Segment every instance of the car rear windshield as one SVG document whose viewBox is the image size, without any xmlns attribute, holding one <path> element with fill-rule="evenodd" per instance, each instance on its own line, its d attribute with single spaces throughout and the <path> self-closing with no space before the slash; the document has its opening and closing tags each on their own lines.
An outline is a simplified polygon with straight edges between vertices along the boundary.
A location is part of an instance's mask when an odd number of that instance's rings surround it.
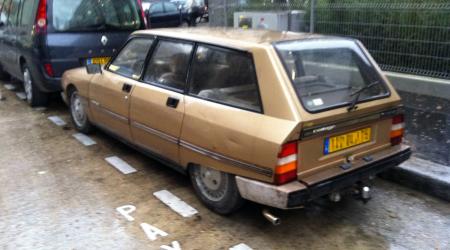
<svg viewBox="0 0 450 250">
<path fill-rule="evenodd" d="M 93 31 L 116 30 L 133 30 L 138 29 L 142 26 L 141 22 L 139 9 L 136 0 L 97 0 L 93 1 L 79 0 L 53 0 L 53 17 L 52 22 L 53 26 L 56 31 Z"/>
<path fill-rule="evenodd" d="M 313 39 L 305 41 L 289 41 L 276 43 L 275 47 L 285 67 L 287 73 L 303 106 L 309 111 L 313 113 L 350 105 L 355 101 L 362 102 L 385 97 L 389 95 L 388 89 L 380 76 L 357 43 L 351 40 L 327 39 Z"/>
</svg>

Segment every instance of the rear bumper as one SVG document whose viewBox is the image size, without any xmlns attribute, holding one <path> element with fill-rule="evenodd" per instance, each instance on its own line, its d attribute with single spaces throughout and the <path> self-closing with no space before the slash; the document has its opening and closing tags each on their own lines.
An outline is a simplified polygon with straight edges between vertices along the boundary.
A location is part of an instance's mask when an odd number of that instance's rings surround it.
<svg viewBox="0 0 450 250">
<path fill-rule="evenodd" d="M 28 65 L 31 71 L 31 73 L 34 79 L 33 79 L 41 91 L 49 93 L 54 92 L 59 92 L 62 90 L 61 85 L 61 78 L 59 77 L 50 77 L 45 74 L 44 71 L 42 62 L 39 60 L 35 60 L 32 64 Z"/>
<path fill-rule="evenodd" d="M 373 156 L 374 160 L 339 175 L 310 185 L 306 185 L 298 181 L 279 186 L 261 182 L 238 176 L 236 178 L 237 185 L 240 193 L 243 198 L 262 204 L 282 209 L 288 209 L 297 208 L 302 206 L 310 201 L 328 194 L 335 191 L 350 187 L 357 182 L 366 179 L 379 173 L 387 169 L 398 165 L 408 159 L 411 155 L 411 151 L 409 147 L 405 145 L 399 145 L 378 153 Z"/>
</svg>

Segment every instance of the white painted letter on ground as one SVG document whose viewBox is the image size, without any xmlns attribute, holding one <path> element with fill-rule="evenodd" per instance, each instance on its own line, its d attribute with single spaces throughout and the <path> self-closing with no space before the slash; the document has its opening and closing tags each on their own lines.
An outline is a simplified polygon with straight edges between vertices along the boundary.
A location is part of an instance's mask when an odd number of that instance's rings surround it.
<svg viewBox="0 0 450 250">
<path fill-rule="evenodd" d="M 228 249 L 231 250 L 254 250 L 247 245 L 243 243 L 241 243 L 239 244 L 234 246 Z"/>
<path fill-rule="evenodd" d="M 126 205 L 116 208 L 116 212 L 117 211 L 122 215 L 129 221 L 134 221 L 134 219 L 130 214 L 136 210 L 136 207 L 132 205 Z"/>
<path fill-rule="evenodd" d="M 152 194 L 156 197 L 166 205 L 168 206 L 177 213 L 184 217 L 190 217 L 199 213 L 198 212 L 195 208 L 192 207 L 170 192 L 166 190 L 161 190 Z"/>
<path fill-rule="evenodd" d="M 178 241 L 173 241 L 171 244 L 171 246 L 164 245 L 160 246 L 161 249 L 166 250 L 181 250 L 181 247 Z"/>
<path fill-rule="evenodd" d="M 158 237 L 159 236 L 164 237 L 169 235 L 165 232 L 149 224 L 145 223 L 141 223 L 140 225 L 143 230 L 149 239 L 152 241 L 156 240 Z"/>
</svg>

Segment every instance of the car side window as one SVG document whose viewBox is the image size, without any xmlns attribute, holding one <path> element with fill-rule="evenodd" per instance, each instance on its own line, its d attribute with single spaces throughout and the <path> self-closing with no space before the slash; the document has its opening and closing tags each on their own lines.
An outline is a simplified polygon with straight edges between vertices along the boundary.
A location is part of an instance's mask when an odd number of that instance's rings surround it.
<svg viewBox="0 0 450 250">
<path fill-rule="evenodd" d="M 142 38 L 134 38 L 126 44 L 124 48 L 120 51 L 118 55 L 114 60 L 108 67 L 109 70 L 119 74 L 136 80 L 139 79 L 142 73 L 146 57 L 154 39 Z"/>
<path fill-rule="evenodd" d="M 4 24 L 6 24 L 8 15 L 8 9 L 10 2 L 10 0 L 6 0 L 4 1 L 3 2 L 1 8 L 0 18 L 0 22 Z"/>
<path fill-rule="evenodd" d="M 162 13 L 163 11 L 163 4 L 161 1 L 160 3 L 156 3 L 150 6 L 150 12 L 151 14 L 155 14 Z"/>
<path fill-rule="evenodd" d="M 165 12 L 169 13 L 178 12 L 178 9 L 176 5 L 172 3 L 168 2 L 164 2 Z"/>
<path fill-rule="evenodd" d="M 9 8 L 10 11 L 9 12 L 7 23 L 7 25 L 14 26 L 16 26 L 18 21 L 18 16 L 20 4 L 20 0 L 12 0 L 11 4 Z"/>
<path fill-rule="evenodd" d="M 204 99 L 244 109 L 258 112 L 262 112 L 262 108 L 260 100 L 258 85 L 253 61 L 250 55 L 246 53 L 209 46 L 203 46 L 199 45 L 194 57 L 190 81 L 189 94 Z"/>
<path fill-rule="evenodd" d="M 33 13 L 35 13 L 36 9 L 35 10 L 36 6 L 35 3 L 37 2 L 33 0 L 25 0 L 22 2 L 22 6 L 21 9 L 22 9 L 20 25 L 32 25 L 34 21 Z"/>
<path fill-rule="evenodd" d="M 193 44 L 184 42 L 162 40 L 158 42 L 151 59 L 147 67 L 144 77 L 145 82 L 156 84 L 179 90 L 184 90 L 186 80 L 186 76 L 191 54 L 193 49 Z"/>
</svg>

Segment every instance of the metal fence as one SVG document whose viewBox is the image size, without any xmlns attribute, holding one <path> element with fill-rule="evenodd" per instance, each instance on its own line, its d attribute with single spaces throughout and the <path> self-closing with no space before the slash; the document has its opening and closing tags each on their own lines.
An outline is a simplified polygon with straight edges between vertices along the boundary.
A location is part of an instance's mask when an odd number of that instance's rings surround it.
<svg viewBox="0 0 450 250">
<path fill-rule="evenodd" d="M 308 32 L 312 30 L 317 33 L 346 36 L 352 37 L 361 40 L 384 70 L 441 78 L 450 79 L 450 2 L 442 0 L 430 0 L 426 1 L 412 0 L 405 3 L 399 3 L 394 0 L 376 3 L 368 1 L 318 0 L 301 0 L 286 2 L 260 1 L 256 3 L 239 0 L 210 0 L 210 26 L 233 26 L 233 13 L 239 11 L 281 11 L 301 10 L 305 11 L 303 31 Z"/>
</svg>

